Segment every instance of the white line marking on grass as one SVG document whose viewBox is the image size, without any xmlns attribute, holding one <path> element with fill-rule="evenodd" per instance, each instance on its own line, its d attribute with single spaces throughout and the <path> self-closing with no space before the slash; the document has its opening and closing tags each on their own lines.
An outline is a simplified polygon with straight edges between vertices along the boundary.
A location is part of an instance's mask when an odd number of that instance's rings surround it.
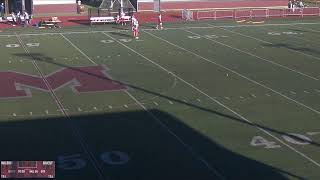
<svg viewBox="0 0 320 180">
<path fill-rule="evenodd" d="M 279 95 L 286 99 L 296 103 L 297 104 L 310 110 L 311 111 L 315 112 L 316 114 L 320 115 L 320 111 L 319 111 L 300 102 L 285 95 L 267 86 L 252 79 L 233 70 L 218 63 L 214 61 L 208 59 L 202 56 L 191 51 L 180 46 L 170 42 L 166 40 L 151 33 L 144 31 L 145 32 L 150 35 L 165 42 L 185 51 L 201 59 L 220 67 L 221 68 L 229 71 L 251 82 L 262 87 L 271 91 L 274 93 Z"/>
<path fill-rule="evenodd" d="M 296 95 L 296 92 L 292 91 L 290 91 L 290 93 Z"/>
<path fill-rule="evenodd" d="M 70 41 L 72 40 L 70 40 L 61 33 L 59 34 L 68 42 L 78 51 L 86 58 L 92 63 L 96 65 L 98 64 L 94 61 L 85 53 L 73 43 Z M 111 108 L 112 110 L 112 106 L 108 106 L 110 110 Z M 117 55 L 120 56 L 120 54 Z M 126 104 L 125 106 L 127 106 Z"/>
<path fill-rule="evenodd" d="M 320 132 L 308 132 L 305 134 L 312 136 L 320 134 Z"/>
<path fill-rule="evenodd" d="M 156 102 L 152 102 L 157 106 L 160 105 Z"/>
<path fill-rule="evenodd" d="M 217 176 L 222 180 L 223 180 L 227 179 L 215 169 L 203 158 L 197 153 L 195 152 L 191 146 L 187 144 L 176 134 L 165 124 L 157 117 L 151 112 L 143 105 L 132 95 L 127 91 L 125 91 L 128 95 L 148 113 L 153 119 L 157 121 L 159 125 L 160 125 L 165 129 L 166 129 L 168 133 L 175 137 L 184 147 L 188 149 L 189 152 L 193 154 L 193 156 L 199 160 L 201 162 L 210 170 Z"/>
<path fill-rule="evenodd" d="M 306 42 L 304 43 L 306 47 L 307 46 L 310 46 L 309 42 L 310 43 L 314 43 L 318 44 L 317 41 L 309 40 L 308 39 L 295 36 L 290 36 L 290 38 L 298 39 L 298 40 L 302 42 Z"/>
<path fill-rule="evenodd" d="M 319 33 L 320 31 L 310 28 L 302 27 L 296 25 L 300 25 L 298 24 L 292 24 L 289 26 L 293 26 L 301 29 L 308 30 L 312 32 L 316 32 Z"/>
<path fill-rule="evenodd" d="M 162 66 L 148 58 L 126 45 L 118 41 L 117 42 L 128 49 L 146 60 L 155 65 L 160 69 L 166 72 L 170 73 L 178 79 L 189 86 L 197 91 L 203 95 L 207 97 L 213 101 L 231 112 L 243 120 L 251 124 L 253 124 L 253 123 L 241 115 L 230 108 L 219 101 L 213 98 L 212 97 L 193 85 L 183 79 L 172 72 L 168 70 Z M 277 137 L 273 135 L 267 131 L 259 127 L 254 125 L 255 127 L 266 134 L 275 139 L 279 142 L 286 146 L 290 149 L 298 154 L 311 162 L 317 166 L 320 167 L 320 164 L 303 153 L 297 150 L 293 147 L 283 141 Z M 177 45 L 172 44 L 173 43 L 166 41 L 170 44 L 174 45 L 175 46 L 180 48 L 178 49 L 181 49 L 191 53 L 191 54 L 195 54 Z M 147 32 L 146 33 L 151 35 L 155 37 L 159 37 Z M 212 167 L 205 161 L 204 163 L 207 164 L 207 167 Z M 107 36 L 111 38 L 113 38 L 111 36 L 104 33 Z M 157 38 L 161 40 L 167 41 L 166 40 L 162 39 L 163 38 Z M 216 170 L 212 168 L 212 171 L 216 172 Z M 203 57 L 201 56 L 196 54 L 199 57 Z"/>
<path fill-rule="evenodd" d="M 224 28 L 220 26 L 216 26 L 209 24 L 207 25 L 211 25 L 209 26 L 219 28 L 221 29 L 235 34 L 245 37 L 253 39 L 257 41 L 265 43 L 270 45 L 274 45 L 274 44 L 268 41 L 263 40 L 252 36 L 247 35 L 237 32 L 227 29 Z M 288 48 L 284 48 L 286 49 L 293 52 L 304 55 L 305 56 L 310 57 L 314 59 L 320 60 L 320 58 L 306 53 L 296 50 Z M 262 48 L 264 48 L 263 45 Z M 296 25 L 295 27 L 297 27 Z"/>
<path fill-rule="evenodd" d="M 60 33 L 61 36 L 68 42 L 77 50 L 85 57 L 86 57 L 91 63 L 96 64 L 95 62 L 82 51 L 73 43 L 67 38 L 62 34 Z"/>
<path fill-rule="evenodd" d="M 172 105 L 173 105 L 173 102 L 169 100 L 168 102 Z"/>
<path fill-rule="evenodd" d="M 259 56 L 254 54 L 250 52 L 245 51 L 229 45 L 223 43 L 213 39 L 207 38 L 207 37 L 193 32 L 188 30 L 184 30 L 185 32 L 189 32 L 190 33 L 204 38 L 208 40 L 216 43 L 229 48 L 237 51 L 248 55 L 254 57 L 263 61 L 268 62 L 272 64 L 287 70 L 301 75 L 307 77 L 311 79 L 316 80 L 318 81 L 319 79 L 296 70 L 292 69 L 288 67 L 275 62 Z"/>
<path fill-rule="evenodd" d="M 62 103 L 58 97 L 53 90 L 37 63 L 35 59 L 34 60 L 33 58 L 32 63 L 48 89 L 49 89 L 51 97 L 55 101 L 56 105 L 60 108 L 64 116 L 68 121 L 70 126 L 72 135 L 74 135 L 76 140 L 78 140 L 82 149 L 86 155 L 87 155 L 89 160 L 95 169 L 99 177 L 99 179 L 104 179 L 104 174 L 102 173 L 102 169 L 99 164 L 95 157 L 89 148 L 89 147 L 85 140 L 80 133 L 79 129 L 75 126 L 71 124 L 72 120 L 68 113 L 63 109 L 65 109 Z M 22 41 L 19 35 L 16 34 L 16 37 L 19 42 L 21 46 L 28 55 L 30 55 L 30 52 Z"/>
<path fill-rule="evenodd" d="M 227 179 L 215 169 L 202 157 L 197 153 L 195 152 L 191 146 L 187 144 L 176 134 L 166 125 L 151 112 L 140 102 L 131 94 L 127 91 L 123 91 L 126 93 L 152 117 L 157 122 L 165 129 L 166 129 L 169 134 L 170 134 L 183 146 L 197 159 L 201 162 L 212 172 L 222 180 Z M 155 63 L 138 52 L 133 49 L 129 47 L 123 43 L 117 40 L 111 36 L 105 33 L 102 34 L 104 34 L 110 38 L 114 40 L 134 53 L 147 60 L 153 64 L 159 67 L 165 71 L 169 73 L 172 73 L 172 75 L 179 79 L 181 79 L 175 75 L 171 72 L 165 69 L 159 65 Z"/>
<path fill-rule="evenodd" d="M 230 100 L 230 97 L 224 97 L 225 99 Z"/>
<path fill-rule="evenodd" d="M 69 109 L 63 109 L 64 112 L 65 111 L 69 111 Z M 60 110 L 59 108 L 57 111 L 61 111 L 62 112 L 61 108 Z"/>
<path fill-rule="evenodd" d="M 89 30 L 87 31 L 69 31 L 61 32 L 41 33 L 27 33 L 19 34 L 19 36 L 37 36 L 50 35 L 69 34 L 81 34 L 98 33 L 102 33 L 121 32 L 127 32 L 132 30 L 124 30 L 96 31 Z M 217 27 L 230 28 L 253 27 L 258 27 L 277 26 L 283 26 L 302 25 L 315 25 L 320 24 L 320 23 L 283 23 L 277 24 L 273 23 L 275 24 L 270 24 L 250 25 L 230 25 L 214 26 Z M 178 27 L 166 28 L 163 30 L 170 30 L 189 29 L 202 29 L 215 28 L 211 26 L 190 26 Z M 0 35 L 0 37 L 16 37 L 16 34 L 7 34 L 5 35 Z M 149 31 L 158 31 L 155 29 L 151 29 L 147 28 L 142 30 Z"/>
<path fill-rule="evenodd" d="M 218 104 L 231 112 L 243 120 L 251 124 L 261 131 L 273 138 L 290 149 L 306 159 L 314 164 L 319 167 L 320 167 L 319 163 L 303 153 L 299 151 L 290 145 L 286 143 L 279 138 L 265 130 L 255 125 L 249 120 L 240 114 L 230 108 L 219 101 L 213 98 L 212 97 L 193 85 L 183 79 L 175 74 L 171 72 L 174 77 L 175 76 L 178 79 L 194 89 L 210 99 Z M 138 52 L 131 48 L 123 44 L 123 46 L 134 52 L 148 61 L 157 66 L 164 71 L 169 72 L 170 72 L 170 71 L 153 61 Z M 197 54 L 183 48 L 159 37 L 148 32 L 144 31 L 145 32 L 150 35 L 156 37 L 156 38 L 161 40 L 167 42 L 172 45 L 188 52 L 197 56 L 204 60 L 209 61 L 209 60 Z M 246 77 L 232 70 L 229 70 L 232 72 L 239 75 L 244 78 L 264 87 L 267 87 L 265 86 L 260 84 L 260 83 L 253 81 Z M 271 91 L 281 95 L 282 96 L 287 97 L 276 91 L 272 90 Z M 315 110 L 318 114 L 320 114 L 319 112 Z M 217 63 L 210 61 L 211 62 L 215 64 Z M 226 67 L 219 65 L 220 66 L 224 68 Z M 294 102 L 299 103 L 294 100 L 293 99 Z M 269 89 L 271 88 L 266 88 Z"/>
<path fill-rule="evenodd" d="M 139 105 L 155 120 L 164 128 L 173 136 L 186 148 L 199 160 L 209 169 L 216 175 L 221 179 L 226 179 L 222 175 L 209 165 L 206 160 L 205 160 L 199 155 L 188 145 L 172 131 L 160 120 L 152 113 L 140 102 L 132 95 L 127 91 L 123 91 L 130 97 Z M 89 60 L 94 64 L 97 64 L 93 61 L 91 61 L 89 57 L 78 48 L 70 41 L 69 42 Z M 118 41 L 111 36 L 104 33 L 103 34 L 105 35 L 116 41 L 120 44 L 128 48 L 130 48 L 122 43 L 123 42 Z M 133 50 L 134 53 L 138 53 L 136 52 Z"/>
</svg>

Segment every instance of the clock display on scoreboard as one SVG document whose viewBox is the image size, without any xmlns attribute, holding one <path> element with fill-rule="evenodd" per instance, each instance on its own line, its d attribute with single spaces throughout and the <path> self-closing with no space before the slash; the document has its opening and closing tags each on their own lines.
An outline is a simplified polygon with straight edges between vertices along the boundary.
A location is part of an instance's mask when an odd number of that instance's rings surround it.
<svg viewBox="0 0 320 180">
<path fill-rule="evenodd" d="M 1 178 L 55 178 L 55 162 L 53 161 L 1 161 Z"/>
</svg>

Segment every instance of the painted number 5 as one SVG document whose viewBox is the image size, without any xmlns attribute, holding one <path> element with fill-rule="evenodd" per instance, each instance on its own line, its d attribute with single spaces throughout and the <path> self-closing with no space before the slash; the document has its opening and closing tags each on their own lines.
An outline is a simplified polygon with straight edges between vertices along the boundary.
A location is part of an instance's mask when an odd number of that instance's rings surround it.
<svg viewBox="0 0 320 180">
<path fill-rule="evenodd" d="M 64 170 L 77 170 L 82 168 L 86 166 L 86 164 L 85 160 L 81 159 L 81 155 L 79 154 L 75 154 L 73 155 L 63 156 L 59 156 L 58 159 L 58 167 Z"/>
</svg>

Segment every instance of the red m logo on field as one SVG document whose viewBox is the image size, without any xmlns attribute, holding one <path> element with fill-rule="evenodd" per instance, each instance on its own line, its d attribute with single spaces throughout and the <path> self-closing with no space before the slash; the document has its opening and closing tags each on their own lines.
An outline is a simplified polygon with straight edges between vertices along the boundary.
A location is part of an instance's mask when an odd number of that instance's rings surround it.
<svg viewBox="0 0 320 180">
<path fill-rule="evenodd" d="M 80 93 L 85 92 L 112 91 L 122 90 L 126 89 L 126 86 L 120 83 L 113 81 L 106 73 L 106 68 L 102 66 L 90 66 L 88 67 L 79 67 L 65 68 L 53 73 L 48 75 L 45 77 L 50 87 L 47 86 L 43 79 L 39 76 L 30 75 L 16 72 L 0 72 L 0 98 L 20 97 L 31 96 L 30 88 L 43 90 L 48 92 L 50 89 L 56 90 L 62 87 L 69 86 L 76 92 Z"/>
</svg>

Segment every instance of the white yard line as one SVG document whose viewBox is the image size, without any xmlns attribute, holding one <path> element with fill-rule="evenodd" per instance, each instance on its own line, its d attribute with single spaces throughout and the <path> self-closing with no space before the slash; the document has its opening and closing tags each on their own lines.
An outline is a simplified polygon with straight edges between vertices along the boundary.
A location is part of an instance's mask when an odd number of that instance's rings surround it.
<svg viewBox="0 0 320 180">
<path fill-rule="evenodd" d="M 98 64 L 94 62 L 96 61 L 94 61 L 82 51 L 73 43 L 67 38 L 62 34 L 59 34 L 70 44 L 78 51 L 86 58 L 92 63 L 96 65 Z"/>
<path fill-rule="evenodd" d="M 172 72 L 155 62 L 145 56 L 133 49 L 129 47 L 121 42 L 117 41 L 120 44 L 128 49 L 141 57 L 146 60 L 155 65 L 160 69 L 168 73 L 170 73 L 178 79 L 187 85 L 210 99 L 214 102 L 218 104 L 231 112 L 248 123 L 253 124 L 252 122 L 247 119 L 243 116 L 233 110 L 219 101 L 215 99 L 201 90 Z M 277 137 L 273 135 L 267 131 L 259 127 L 255 126 L 258 129 L 271 137 L 275 139 L 282 144 L 286 146 L 290 149 L 306 159 L 314 164 L 319 167 L 320 167 L 320 164 L 308 156 L 301 152 L 296 149 L 283 141 Z M 195 54 L 179 46 L 175 45 L 173 46 L 179 47 L 183 50 L 192 53 L 190 54 Z M 151 34 L 151 33 L 144 31 L 145 32 L 149 34 Z M 169 42 L 169 44 L 173 45 L 173 44 Z M 110 37 L 112 36 L 105 34 Z M 166 40 L 163 41 L 167 42 Z M 158 37 L 156 36 L 155 36 L 153 37 Z M 162 39 L 160 38 L 159 38 L 157 39 Z M 197 55 L 198 57 L 200 56 L 198 55 Z"/>
<path fill-rule="evenodd" d="M 104 178 L 104 176 L 102 172 L 102 168 L 100 167 L 98 162 L 92 152 L 90 151 L 89 146 L 86 142 L 84 138 L 82 136 L 79 129 L 75 126 L 73 126 L 70 122 L 70 125 L 72 133 L 78 140 L 83 150 L 87 155 L 93 166 L 98 174 L 99 178 L 103 180 Z M 49 90 L 51 95 L 53 99 L 56 103 L 59 109 L 63 114 L 66 118 L 68 120 L 71 122 L 72 120 L 71 118 L 65 110 L 65 109 L 62 103 L 51 87 L 44 74 L 39 67 L 34 59 L 33 59 L 32 63 L 39 74 L 43 80 L 45 84 Z M 30 54 L 29 50 L 27 48 L 24 44 L 19 35 L 16 35 L 17 38 L 20 44 L 24 50 L 27 54 Z"/>
<path fill-rule="evenodd" d="M 112 30 L 102 31 L 104 30 L 98 31 L 100 30 L 94 31 L 89 30 L 87 31 L 74 31 L 56 32 L 36 33 L 27 33 L 19 34 L 19 36 L 33 36 L 50 35 L 69 34 L 81 34 L 96 33 L 100 33 L 119 32 L 123 32 L 132 31 L 130 30 Z M 255 27 L 274 26 L 283 26 L 302 25 L 315 25 L 320 24 L 320 23 L 279 23 L 277 24 L 269 24 L 249 25 L 228 25 L 214 26 L 217 27 L 225 28 L 248 27 Z M 193 29 L 198 29 L 213 28 L 215 27 L 207 26 L 185 26 L 183 27 L 179 27 L 165 28 L 165 30 Z M 0 37 L 14 37 L 17 35 L 15 34 L 0 34 Z M 157 31 L 157 29 L 151 28 L 147 28 L 142 30 L 149 31 Z"/>
<path fill-rule="evenodd" d="M 311 28 L 301 27 L 296 25 L 300 25 L 298 24 L 293 24 L 290 26 L 293 26 L 301 29 L 308 30 L 312 32 L 315 32 L 319 33 L 320 31 L 320 30 L 315 30 Z"/>
<path fill-rule="evenodd" d="M 187 52 L 194 55 L 194 56 L 199 57 L 199 58 L 208 62 L 216 65 L 239 76 L 249 81 L 273 92 L 285 98 L 286 99 L 291 101 L 299 105 L 308 109 L 313 112 L 314 112 L 318 115 L 320 115 L 320 111 L 317 110 L 302 103 L 287 96 L 267 86 L 252 79 L 233 70 L 218 63 L 214 61 L 208 59 L 202 56 L 191 51 L 180 46 L 170 42 L 160 37 L 148 32 L 144 31 L 145 32 L 150 35 L 169 44 Z"/>
<path fill-rule="evenodd" d="M 195 152 L 191 146 L 187 144 L 176 134 L 166 125 L 158 118 L 151 112 L 139 101 L 130 93 L 126 90 L 124 92 L 134 101 L 144 110 L 162 127 L 170 134 L 184 147 L 197 159 L 201 162 L 210 170 L 217 176 L 222 180 L 227 179 L 223 176 L 215 169 L 203 158 L 197 153 Z M 70 41 L 69 39 L 62 35 L 70 44 L 82 54 L 91 62 L 96 65 L 98 64 L 94 61 L 79 48 Z M 116 39 L 105 33 L 102 33 L 105 35 L 109 37 L 122 45 L 125 45 Z"/>
<path fill-rule="evenodd" d="M 181 144 L 196 158 L 201 162 L 211 171 L 217 176 L 220 178 L 218 179 L 224 180 L 226 179 L 223 175 L 214 168 L 202 157 L 196 152 L 195 152 L 191 146 L 187 144 L 176 134 L 165 124 L 151 112 L 142 104 L 131 94 L 127 91 L 125 91 L 128 95 L 129 96 L 138 104 L 155 120 L 165 129 L 169 132 L 168 133 L 175 137 L 179 142 Z"/>
<path fill-rule="evenodd" d="M 257 41 L 265 43 L 270 45 L 274 45 L 274 44 L 268 41 L 263 40 L 252 36 L 247 35 L 237 32 L 227 29 L 223 27 L 216 26 L 209 24 L 208 24 L 209 26 L 219 28 L 232 33 L 245 37 L 256 40 Z M 288 48 L 285 48 L 288 50 L 296 53 L 301 54 L 308 57 L 318 60 L 320 60 L 320 58 L 306 53 L 292 49 Z M 295 27 L 297 27 L 296 25 Z"/>
<path fill-rule="evenodd" d="M 199 36 L 204 38 L 208 40 L 216 43 L 229 48 L 237 51 L 242 53 L 256 58 L 261 60 L 272 64 L 287 70 L 301 75 L 317 81 L 319 80 L 318 78 L 311 76 L 296 70 L 292 69 L 288 67 L 275 62 L 259 56 L 254 54 L 250 52 L 245 51 L 229 45 L 223 43 L 199 34 L 188 30 L 183 30 L 191 34 Z"/>
</svg>

